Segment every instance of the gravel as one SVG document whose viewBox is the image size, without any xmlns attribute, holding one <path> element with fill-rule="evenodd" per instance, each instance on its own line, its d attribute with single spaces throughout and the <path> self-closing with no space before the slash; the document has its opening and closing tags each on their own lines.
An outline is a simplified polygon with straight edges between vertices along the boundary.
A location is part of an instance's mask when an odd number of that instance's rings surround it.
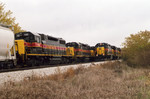
<svg viewBox="0 0 150 99">
<path fill-rule="evenodd" d="M 106 62 L 99 62 L 87 63 L 75 65 L 69 65 L 65 66 L 51 67 L 45 68 L 35 69 L 27 70 L 17 71 L 2 73 L 0 73 L 0 85 L 2 85 L 8 82 L 17 82 L 23 80 L 23 79 L 31 77 L 32 75 L 43 76 L 53 74 L 58 70 L 58 67 L 61 72 L 62 72 L 71 67 L 75 69 L 76 68 L 80 66 L 88 67 L 94 64 L 101 64 L 109 61 L 104 61 Z"/>
</svg>

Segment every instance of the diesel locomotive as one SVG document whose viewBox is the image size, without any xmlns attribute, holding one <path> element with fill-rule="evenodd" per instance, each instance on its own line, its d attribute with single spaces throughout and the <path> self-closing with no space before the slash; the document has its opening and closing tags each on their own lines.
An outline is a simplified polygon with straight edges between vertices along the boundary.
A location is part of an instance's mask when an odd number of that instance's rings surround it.
<svg viewBox="0 0 150 99">
<path fill-rule="evenodd" d="M 35 66 L 41 65 L 56 64 L 68 63 L 77 62 L 92 61 L 96 59 L 119 59 L 121 56 L 121 49 L 111 45 L 107 43 L 97 43 L 95 46 L 91 47 L 87 44 L 85 44 L 78 42 L 70 42 L 66 43 L 64 39 L 47 35 L 40 33 L 27 32 L 23 32 L 17 33 L 14 36 L 14 33 L 10 30 L 6 26 L 0 25 L 0 69 L 7 68 L 12 68 L 16 66 L 16 65 L 25 66 L 32 66 L 37 65 Z"/>
<path fill-rule="evenodd" d="M 82 61 L 89 60 L 90 56 L 91 58 L 91 53 L 90 46 L 87 44 L 80 43 L 74 42 L 70 42 L 66 44 L 67 50 L 67 55 L 71 55 L 71 58 L 69 58 L 73 61 Z"/>
<path fill-rule="evenodd" d="M 96 57 L 100 58 L 101 59 L 112 59 L 110 60 L 114 59 L 118 59 L 121 58 L 121 49 L 111 45 L 107 43 L 97 43 L 95 46 Z"/>
<path fill-rule="evenodd" d="M 24 64 L 32 66 L 33 65 L 49 64 L 57 62 L 58 63 L 66 62 L 65 58 L 67 57 L 66 50 L 66 41 L 61 38 L 58 38 L 50 36 L 44 34 L 36 33 L 26 32 L 23 32 L 15 34 L 15 41 L 16 55 L 19 61 L 17 61 L 17 64 L 20 64 L 24 65 Z"/>
</svg>

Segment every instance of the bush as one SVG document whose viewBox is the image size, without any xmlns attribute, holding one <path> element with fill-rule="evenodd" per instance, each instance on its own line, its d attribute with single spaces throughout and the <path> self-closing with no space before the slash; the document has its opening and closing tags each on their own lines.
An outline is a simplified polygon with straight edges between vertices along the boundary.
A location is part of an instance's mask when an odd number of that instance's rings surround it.
<svg viewBox="0 0 150 99">
<path fill-rule="evenodd" d="M 129 64 L 127 65 L 134 66 L 149 66 L 150 64 L 150 60 L 149 62 L 150 58 L 150 31 L 141 31 L 138 33 L 133 35 L 132 33 L 130 36 L 131 37 L 127 37 L 124 44 L 123 43 L 124 47 L 122 50 L 122 54 L 123 60 L 127 62 Z"/>
</svg>

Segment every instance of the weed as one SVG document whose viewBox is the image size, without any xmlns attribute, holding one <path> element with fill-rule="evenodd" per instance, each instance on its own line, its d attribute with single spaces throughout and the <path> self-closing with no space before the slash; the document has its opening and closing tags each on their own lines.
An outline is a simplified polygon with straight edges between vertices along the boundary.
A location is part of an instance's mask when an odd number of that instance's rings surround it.
<svg viewBox="0 0 150 99">
<path fill-rule="evenodd" d="M 150 70 L 142 68 L 132 68 L 121 62 L 111 62 L 100 65 L 94 65 L 87 68 L 81 67 L 75 69 L 71 68 L 64 70 L 64 72 L 59 68 L 57 68 L 54 74 L 46 76 L 41 76 L 35 75 L 35 74 L 30 77 L 25 78 L 23 81 L 19 82 L 15 82 L 7 84 L 1 88 L 0 93 L 0 99 L 18 99 L 22 98 L 27 99 L 76 99 L 104 99 L 106 98 L 117 99 L 121 98 L 126 99 L 142 99 L 140 98 L 148 99 L 150 96 L 150 82 L 149 84 L 150 78 Z"/>
</svg>

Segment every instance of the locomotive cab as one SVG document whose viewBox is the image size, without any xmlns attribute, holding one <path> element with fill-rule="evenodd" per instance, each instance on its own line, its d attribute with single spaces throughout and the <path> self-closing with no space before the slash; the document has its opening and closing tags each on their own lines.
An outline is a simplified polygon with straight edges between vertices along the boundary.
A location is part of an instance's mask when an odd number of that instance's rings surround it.
<svg viewBox="0 0 150 99">
<path fill-rule="evenodd" d="M 16 38 L 15 43 L 16 53 L 18 54 L 16 54 L 18 58 L 18 64 L 22 64 L 20 65 L 24 64 L 29 60 L 31 60 L 31 58 L 36 58 L 34 57 L 38 54 L 41 54 L 42 52 L 41 39 L 40 35 L 36 34 L 38 33 L 25 32 L 22 32 L 15 34 L 15 40 Z"/>
<path fill-rule="evenodd" d="M 75 42 L 70 42 L 66 44 L 67 50 L 67 55 L 71 56 L 70 55 L 73 57 L 74 57 L 75 53 L 75 49 L 79 48 L 79 44 Z"/>
<path fill-rule="evenodd" d="M 79 44 L 75 42 L 70 42 L 65 45 L 68 47 L 70 47 L 79 48 Z"/>
<path fill-rule="evenodd" d="M 24 51 L 24 55 L 26 53 L 30 54 L 34 54 L 41 53 L 42 48 L 40 47 L 42 47 L 41 44 L 41 39 L 40 35 L 36 33 L 26 32 L 22 32 L 15 34 L 15 37 L 16 41 L 15 39 L 16 45 L 18 43 L 22 43 L 22 47 L 21 45 L 20 48 L 21 46 Z"/>
<path fill-rule="evenodd" d="M 35 33 L 27 32 L 21 32 L 16 34 L 15 35 L 15 39 L 17 40 L 21 40 L 21 39 L 25 41 L 26 42 L 34 42 L 41 43 L 41 40 L 40 35 L 39 35 Z"/>
<path fill-rule="evenodd" d="M 106 43 L 99 43 L 97 44 L 96 44 L 95 48 L 96 56 L 97 56 L 101 57 L 106 55 L 106 49 L 108 48 L 108 44 Z"/>
</svg>

